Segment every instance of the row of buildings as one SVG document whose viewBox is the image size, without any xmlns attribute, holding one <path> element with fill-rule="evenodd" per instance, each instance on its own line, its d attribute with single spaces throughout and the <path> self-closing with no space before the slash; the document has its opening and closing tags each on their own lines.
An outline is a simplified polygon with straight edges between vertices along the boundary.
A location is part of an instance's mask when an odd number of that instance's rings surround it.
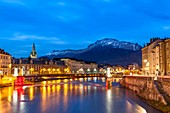
<svg viewBox="0 0 170 113">
<path fill-rule="evenodd" d="M 33 44 L 31 53 L 30 54 L 29 58 L 12 58 L 12 56 L 8 53 L 6 52 L 2 49 L 0 49 L 0 75 L 12 75 L 16 76 L 19 75 L 23 75 L 42 74 L 60 74 L 65 73 L 63 74 L 80 73 L 82 74 L 87 73 L 98 73 L 98 64 L 97 64 L 93 62 L 86 62 L 79 60 L 66 58 L 64 59 L 57 59 L 51 60 L 44 58 L 37 58 L 37 54 L 35 48 L 35 44 Z"/>
<path fill-rule="evenodd" d="M 30 54 L 29 58 L 14 58 L 8 53 L 1 49 L 0 50 L 0 75 L 12 75 L 16 76 L 21 75 L 26 75 L 45 74 L 82 74 L 101 73 L 106 73 L 108 65 L 98 66 L 98 64 L 94 62 L 87 62 L 80 60 L 67 58 L 57 59 L 50 60 L 46 58 L 37 58 L 37 53 L 35 48 L 35 44 L 33 44 L 31 53 Z M 140 67 L 136 64 L 131 64 L 133 65 L 129 65 L 128 68 L 127 68 L 120 66 L 110 66 L 109 65 L 111 74 L 125 74 L 127 75 L 131 73 L 138 73 L 138 70 L 140 70 Z"/>
<path fill-rule="evenodd" d="M 146 44 L 142 50 L 142 68 L 145 75 L 170 75 L 170 39 L 168 38 L 161 39 L 159 38 L 151 38 L 149 43 Z"/>
</svg>

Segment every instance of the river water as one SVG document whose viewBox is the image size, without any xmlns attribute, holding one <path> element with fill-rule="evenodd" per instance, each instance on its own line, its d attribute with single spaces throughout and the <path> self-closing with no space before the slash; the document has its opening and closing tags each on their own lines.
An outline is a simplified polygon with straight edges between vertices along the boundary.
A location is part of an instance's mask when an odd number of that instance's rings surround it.
<svg viewBox="0 0 170 113">
<path fill-rule="evenodd" d="M 109 88 L 106 88 L 105 83 L 105 78 L 85 78 L 83 79 L 81 78 L 76 80 L 61 80 L 45 81 L 37 84 L 33 86 L 23 87 L 8 87 L 0 89 L 0 113 L 160 113 L 160 112 L 143 102 L 140 98 L 136 96 L 136 94 L 129 90 L 121 87 L 115 83 L 113 87 Z"/>
</svg>

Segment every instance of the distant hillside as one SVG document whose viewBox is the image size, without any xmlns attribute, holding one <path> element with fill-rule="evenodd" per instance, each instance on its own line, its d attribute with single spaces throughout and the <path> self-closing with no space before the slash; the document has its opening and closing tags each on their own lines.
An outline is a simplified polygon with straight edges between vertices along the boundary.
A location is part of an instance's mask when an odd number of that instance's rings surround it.
<svg viewBox="0 0 170 113">
<path fill-rule="evenodd" d="M 43 57 L 47 57 L 51 59 L 56 58 L 62 58 L 66 57 L 79 59 L 80 60 L 97 62 L 99 64 L 103 64 L 118 65 L 127 66 L 128 64 L 137 63 L 140 65 L 141 65 L 141 49 L 142 47 L 136 43 L 127 42 L 123 41 L 119 41 L 115 39 L 108 38 L 104 38 L 106 39 L 96 41 L 95 43 L 89 45 L 86 49 L 76 50 L 69 50 L 71 49 L 65 50 L 54 50 Z"/>
</svg>

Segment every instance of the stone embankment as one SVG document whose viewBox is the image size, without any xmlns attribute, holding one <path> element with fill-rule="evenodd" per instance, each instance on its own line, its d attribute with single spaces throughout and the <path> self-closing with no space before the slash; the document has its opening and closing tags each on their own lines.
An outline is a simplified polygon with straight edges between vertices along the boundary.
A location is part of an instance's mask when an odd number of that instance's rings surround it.
<svg viewBox="0 0 170 113">
<path fill-rule="evenodd" d="M 170 77 L 166 78 L 167 77 L 158 77 L 158 79 L 156 80 L 154 80 L 154 77 L 142 76 L 124 76 L 120 82 L 121 85 L 127 88 L 132 90 L 138 95 L 144 99 L 147 103 L 162 111 L 166 113 L 170 113 Z"/>
<path fill-rule="evenodd" d="M 164 97 L 159 91 L 158 87 L 157 86 L 154 82 L 154 77 L 138 76 L 126 76 L 120 81 L 122 82 L 120 82 L 122 86 L 126 86 L 125 87 L 130 89 L 137 93 L 138 95 L 147 100 L 151 100 L 158 101 L 165 105 L 167 105 L 167 102 Z"/>
<path fill-rule="evenodd" d="M 162 83 L 162 87 L 163 87 L 165 93 L 169 96 L 170 96 L 170 82 L 168 83 Z"/>
<path fill-rule="evenodd" d="M 170 77 L 169 76 L 165 76 L 163 77 L 158 77 L 158 80 L 161 85 L 161 87 L 164 93 L 166 93 L 169 97 L 170 95 Z"/>
</svg>

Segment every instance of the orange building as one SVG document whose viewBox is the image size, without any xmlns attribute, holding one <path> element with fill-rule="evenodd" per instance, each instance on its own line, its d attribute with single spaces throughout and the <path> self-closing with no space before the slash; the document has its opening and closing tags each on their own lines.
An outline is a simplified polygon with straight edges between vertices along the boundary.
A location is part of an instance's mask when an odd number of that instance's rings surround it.
<svg viewBox="0 0 170 113">
<path fill-rule="evenodd" d="M 150 43 L 146 43 L 148 44 L 142 49 L 142 68 L 145 75 L 170 75 L 170 39 L 168 38 L 162 39 L 158 38 L 154 38 L 150 40 Z"/>
<path fill-rule="evenodd" d="M 0 49 L 0 75 L 10 75 L 11 73 L 11 55 L 7 52 L 6 52 L 2 49 Z"/>
</svg>

